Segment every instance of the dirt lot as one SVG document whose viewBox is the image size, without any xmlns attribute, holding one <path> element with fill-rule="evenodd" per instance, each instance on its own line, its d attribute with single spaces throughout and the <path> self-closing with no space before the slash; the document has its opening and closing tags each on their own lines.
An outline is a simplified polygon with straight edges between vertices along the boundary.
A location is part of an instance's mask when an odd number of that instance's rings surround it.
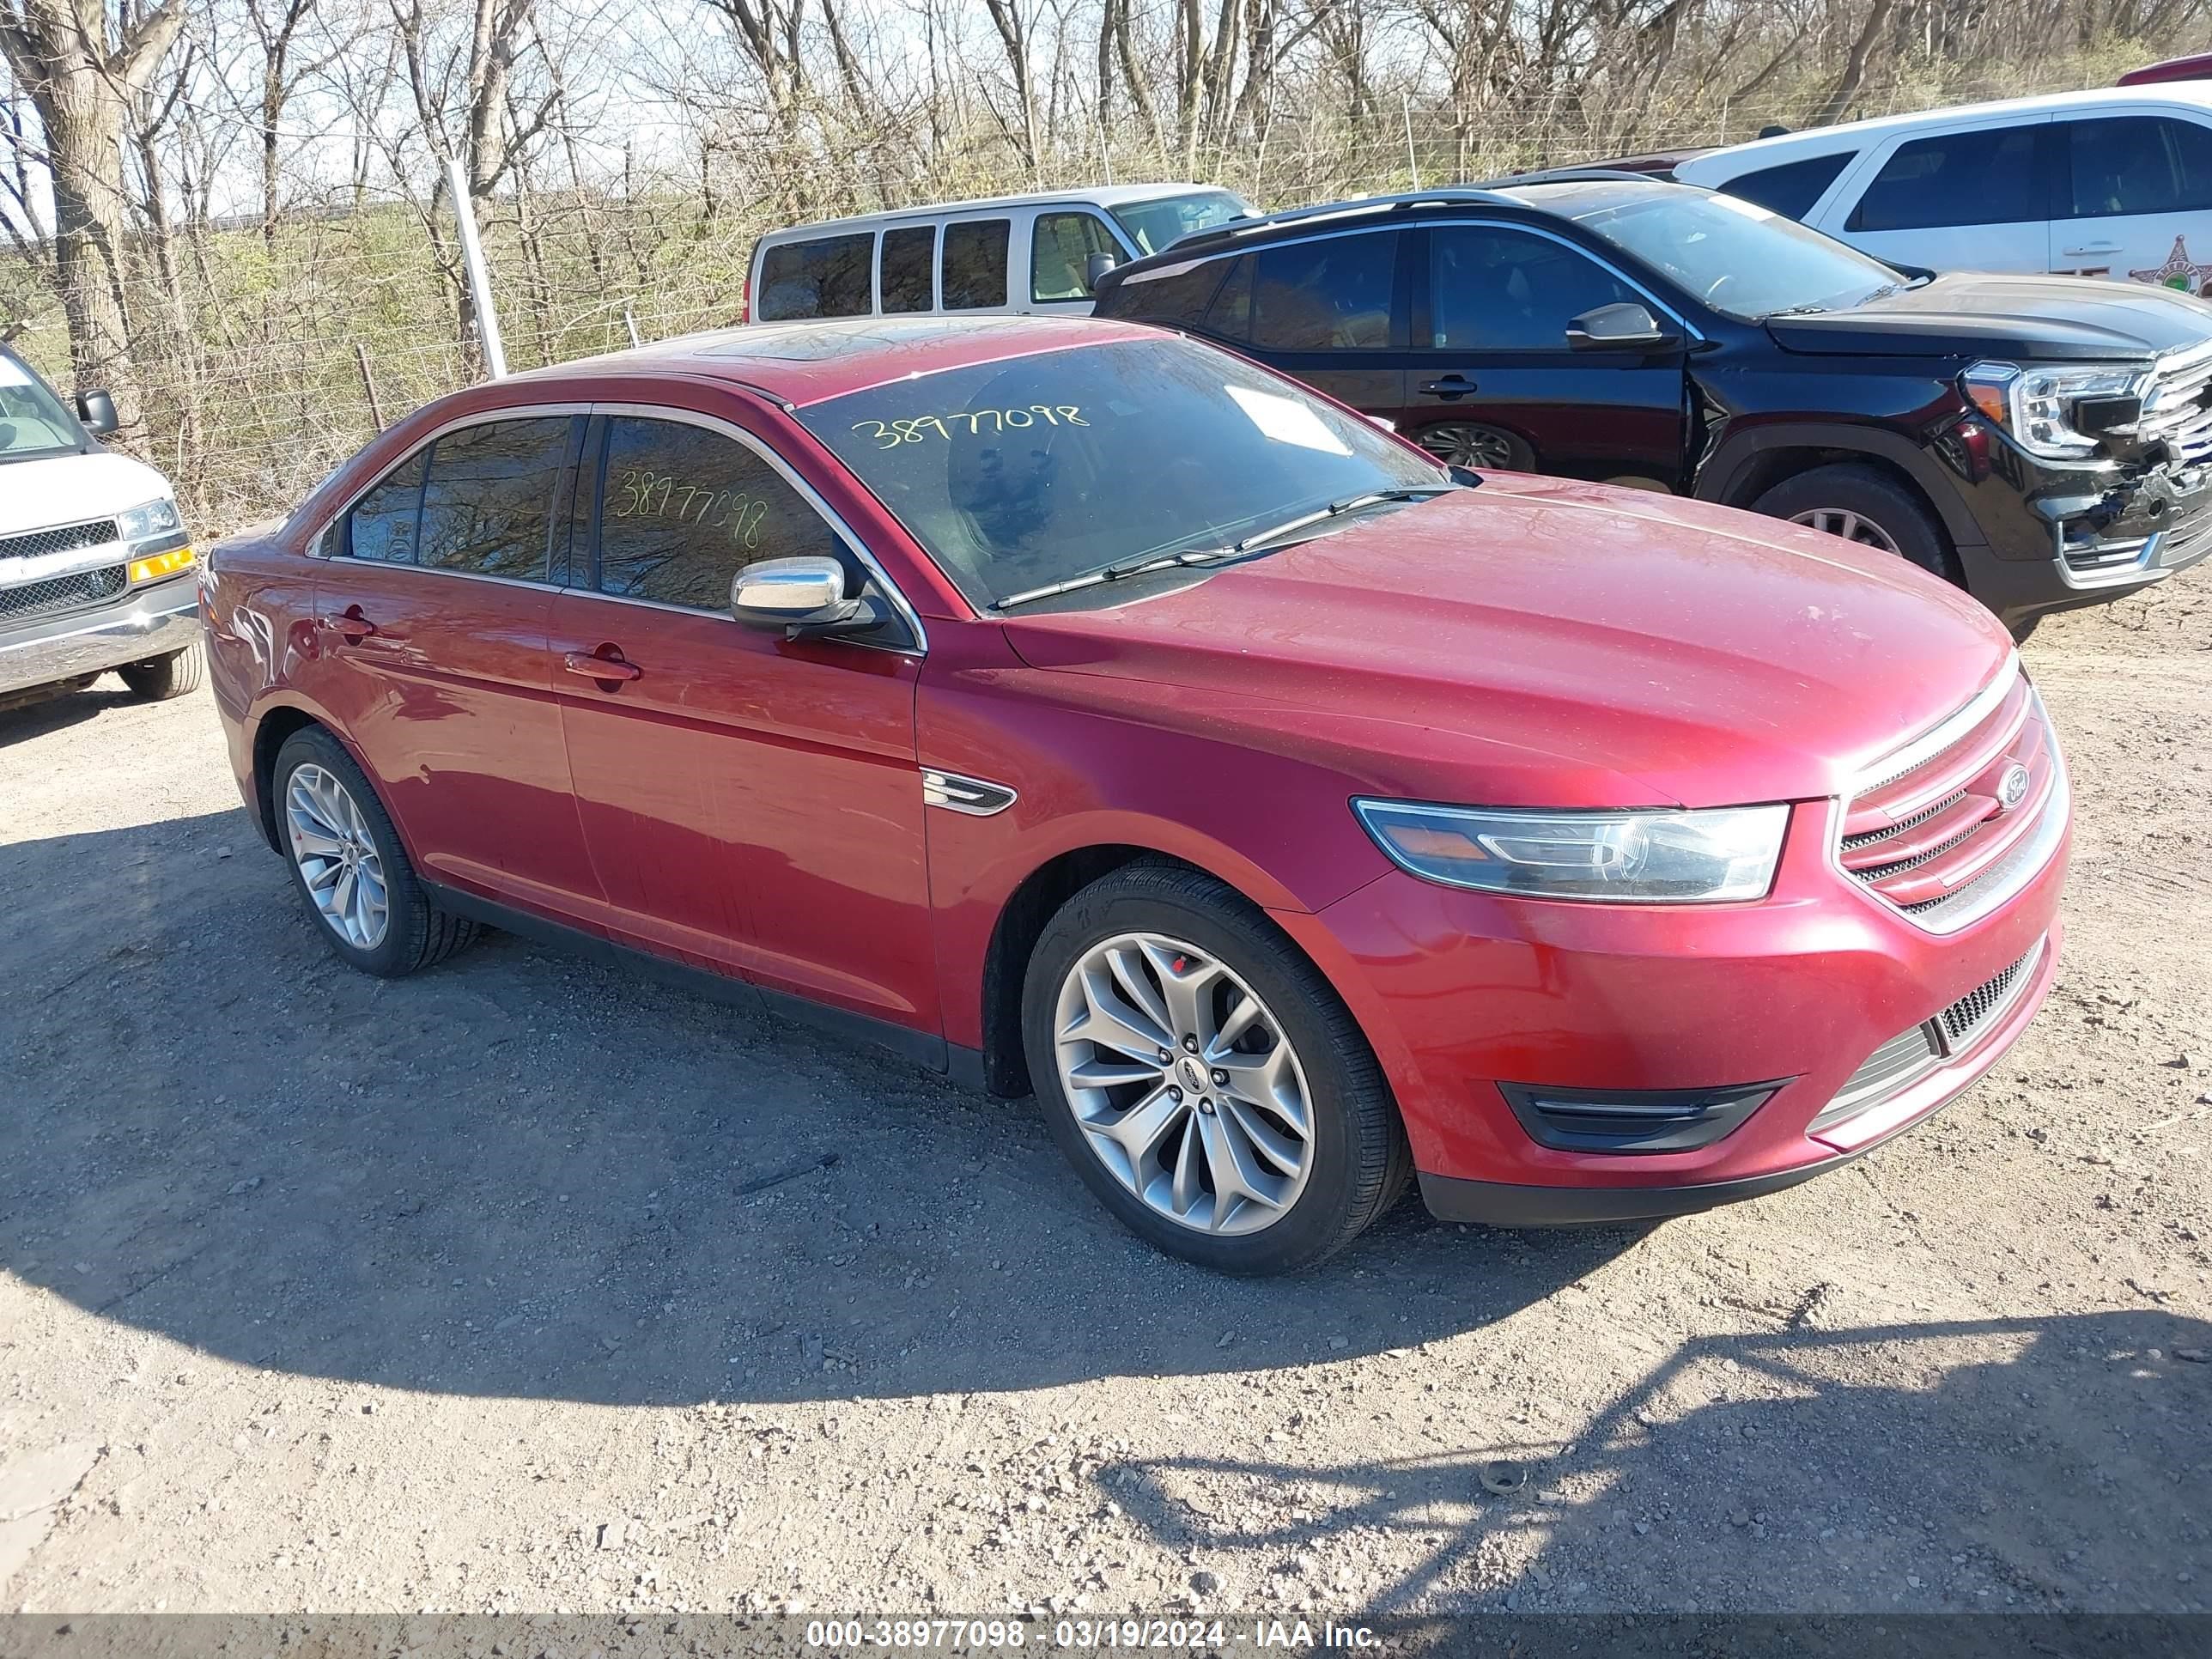
<svg viewBox="0 0 2212 1659">
<path fill-rule="evenodd" d="M 0 1601 L 25 1610 L 654 1609 L 994 1613 L 1019 1608 L 1450 1612 L 1474 1609 L 2206 1609 L 2212 1376 L 2212 572 L 2148 599 L 2050 622 L 2026 650 L 2069 745 L 2080 812 L 2062 979 L 2036 1026 L 1995 1073 L 1931 1124 L 1844 1173 L 1756 1203 L 1656 1229 L 1507 1235 L 1435 1224 L 1411 1203 L 1325 1270 L 1286 1282 L 1231 1283 L 1159 1258 L 1115 1230 L 1059 1160 L 1030 1106 L 981 1102 L 908 1068 L 502 937 L 401 984 L 355 977 L 328 957 L 234 798 L 209 702 L 137 707 L 112 687 L 0 719 Z M 1518 1492 L 1486 1491 L 1481 1466 L 1507 1456 L 1528 1470 Z"/>
</svg>

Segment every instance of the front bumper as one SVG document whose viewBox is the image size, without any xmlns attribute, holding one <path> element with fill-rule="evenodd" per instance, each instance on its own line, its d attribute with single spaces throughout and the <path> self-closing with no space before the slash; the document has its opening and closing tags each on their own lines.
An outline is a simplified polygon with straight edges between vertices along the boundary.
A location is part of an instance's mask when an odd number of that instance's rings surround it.
<svg viewBox="0 0 2212 1659">
<path fill-rule="evenodd" d="M 1832 860 L 1843 806 L 1826 800 L 1797 805 L 1771 894 L 1756 904 L 1639 908 L 1533 902 L 1446 888 L 1395 871 L 1313 916 L 1276 915 L 1331 977 L 1365 1030 L 1397 1097 L 1425 1195 L 1440 1215 L 1498 1221 L 1617 1220 L 1685 1212 L 1821 1174 L 1926 1117 L 1979 1077 L 2031 1020 L 2056 971 L 2057 908 L 2071 826 L 2061 826 L 2048 859 L 1990 912 L 1946 935 L 1933 933 L 1844 875 Z M 1565 1091 L 1714 1091 L 1767 1081 L 1778 1086 L 1745 1121 L 1711 1143 L 1680 1152 L 1593 1152 L 1539 1144 L 1511 1108 L 1500 1083 Z M 1862 1109 L 1838 1114 L 1879 1053 L 2026 962 L 2026 987 L 1955 1053 L 1905 1073 Z"/>
<path fill-rule="evenodd" d="M 0 695 L 42 687 L 161 657 L 189 647 L 199 635 L 196 577 L 189 572 L 122 592 L 102 605 L 40 618 L 20 628 L 0 625 Z"/>
<path fill-rule="evenodd" d="M 2029 455 L 1987 424 L 1968 420 L 1938 445 L 1988 543 L 1959 548 L 1968 590 L 2008 623 L 2106 600 L 2152 586 L 2212 556 L 2212 466 L 2179 467 L 2162 459 L 2125 467 L 2115 462 L 2050 463 Z"/>
</svg>

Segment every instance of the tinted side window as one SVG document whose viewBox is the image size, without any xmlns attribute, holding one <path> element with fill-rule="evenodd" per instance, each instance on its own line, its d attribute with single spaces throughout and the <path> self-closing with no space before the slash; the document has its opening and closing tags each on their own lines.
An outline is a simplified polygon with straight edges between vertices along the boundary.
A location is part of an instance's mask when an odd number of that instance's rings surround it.
<svg viewBox="0 0 2212 1659">
<path fill-rule="evenodd" d="M 1430 340 L 1432 349 L 1507 350 L 1566 350 L 1565 329 L 1570 319 L 1595 307 L 1620 302 L 1644 303 L 1644 297 L 1578 251 L 1544 238 L 1514 230 L 1478 226 L 1433 228 L 1430 234 Z"/>
<path fill-rule="evenodd" d="M 1203 319 L 1231 262 L 1218 259 L 1199 263 L 1171 275 L 1148 280 L 1125 280 L 1109 287 L 1099 299 L 1100 315 L 1133 319 L 1170 325 L 1193 325 Z"/>
<path fill-rule="evenodd" d="M 430 452 L 428 477 L 423 494 L 418 559 L 422 566 L 532 580 L 546 580 L 554 496 L 566 457 L 572 422 L 569 417 L 556 416 L 492 422 L 448 434 L 438 440 Z"/>
<path fill-rule="evenodd" d="M 763 258 L 756 315 L 759 320 L 860 316 L 872 312 L 871 280 L 874 235 L 864 233 L 780 245 L 770 248 Z"/>
<path fill-rule="evenodd" d="M 349 514 L 345 551 L 353 557 L 395 563 L 414 563 L 424 466 L 428 453 L 422 450 L 377 483 L 359 500 Z"/>
<path fill-rule="evenodd" d="M 1119 260 L 1121 250 L 1103 223 L 1089 211 L 1039 214 L 1032 225 L 1031 298 L 1038 301 L 1076 301 L 1089 297 L 1091 292 L 1087 265 L 1091 254 L 1106 253 Z"/>
<path fill-rule="evenodd" d="M 1250 337 L 1255 344 L 1272 349 L 1309 350 L 1389 348 L 1398 235 L 1390 232 L 1336 236 L 1260 251 L 1255 276 Z"/>
<path fill-rule="evenodd" d="M 2063 211 L 2073 216 L 2155 214 L 2212 209 L 2212 129 L 2167 118 L 2130 117 L 2069 123 L 2069 189 Z"/>
<path fill-rule="evenodd" d="M 1848 151 L 1747 172 L 1717 186 L 1726 193 L 1793 219 L 1801 221 L 1857 152 Z"/>
<path fill-rule="evenodd" d="M 890 229 L 882 234 L 880 290 L 882 311 L 887 314 L 930 311 L 933 304 L 933 269 L 936 233 L 933 225 Z"/>
<path fill-rule="evenodd" d="M 603 477 L 598 587 L 603 592 L 718 612 L 728 609 L 732 577 L 745 564 L 773 557 L 838 551 L 834 532 L 807 501 L 755 451 L 718 432 L 685 423 L 617 416 L 608 421 Z"/>
<path fill-rule="evenodd" d="M 1008 302 L 1007 267 L 1010 220 L 997 219 L 949 224 L 944 228 L 941 281 L 943 309 L 949 311 L 1001 307 Z"/>
<path fill-rule="evenodd" d="M 1243 341 L 1250 337 L 1252 302 L 1255 256 L 1248 254 L 1237 259 L 1204 316 L 1205 325 L 1227 338 Z"/>
<path fill-rule="evenodd" d="M 1872 232 L 2037 221 L 2045 217 L 2036 153 L 2039 125 L 1978 130 L 1912 140 L 1899 146 L 1867 190 L 1851 216 L 1849 229 Z"/>
</svg>

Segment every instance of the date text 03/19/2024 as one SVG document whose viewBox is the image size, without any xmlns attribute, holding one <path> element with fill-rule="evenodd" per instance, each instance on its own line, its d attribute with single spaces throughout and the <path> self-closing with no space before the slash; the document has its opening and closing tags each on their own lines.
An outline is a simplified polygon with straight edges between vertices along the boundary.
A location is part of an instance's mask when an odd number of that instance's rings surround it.
<svg viewBox="0 0 2212 1659">
<path fill-rule="evenodd" d="M 805 1626 L 805 1641 L 809 1648 L 832 1650 L 891 1650 L 1001 1652 L 1035 1647 L 1075 1651 L 1118 1650 L 1214 1652 L 1241 1647 L 1263 1651 L 1360 1650 L 1379 1647 L 1381 1639 L 1369 1626 L 1306 1620 L 1103 1619 L 1060 1618 L 1047 1629 L 1015 1619 L 817 1620 Z"/>
</svg>

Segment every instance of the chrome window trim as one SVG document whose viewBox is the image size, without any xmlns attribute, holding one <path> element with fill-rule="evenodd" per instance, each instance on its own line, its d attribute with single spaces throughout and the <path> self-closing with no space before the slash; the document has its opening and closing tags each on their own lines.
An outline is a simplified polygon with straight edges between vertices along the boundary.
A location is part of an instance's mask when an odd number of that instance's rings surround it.
<svg viewBox="0 0 2212 1659">
<path fill-rule="evenodd" d="M 878 560 L 828 501 L 761 438 L 727 420 L 700 411 L 663 405 L 622 403 L 595 403 L 588 407 L 590 414 L 668 421 L 714 431 L 733 440 L 763 459 L 834 531 L 872 574 L 891 605 L 914 635 L 914 644 L 876 647 L 919 657 L 927 654 L 927 634 L 921 618 Z M 720 617 L 733 627 L 743 626 L 724 612 L 645 600 L 629 601 L 694 616 Z M 599 599 L 627 599 L 629 596 L 612 595 L 571 583 L 562 589 Z"/>
</svg>

